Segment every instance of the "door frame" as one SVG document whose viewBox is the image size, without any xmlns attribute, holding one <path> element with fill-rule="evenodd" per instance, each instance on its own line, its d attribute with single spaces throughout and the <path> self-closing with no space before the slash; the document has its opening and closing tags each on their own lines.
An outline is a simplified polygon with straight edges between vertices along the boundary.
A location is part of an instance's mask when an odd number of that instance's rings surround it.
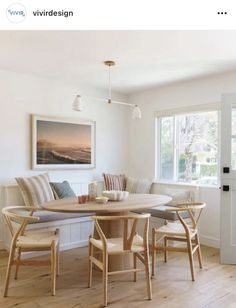
<svg viewBox="0 0 236 308">
<path fill-rule="evenodd" d="M 231 93 L 222 95 L 220 124 L 221 130 L 220 156 L 220 177 L 221 187 L 222 189 L 224 185 L 229 185 L 229 191 L 224 191 L 221 189 L 220 216 L 220 262 L 224 264 L 236 264 L 236 235 L 234 240 L 233 238 L 233 227 L 236 232 L 236 222 L 234 228 L 232 218 L 233 208 L 232 196 L 233 198 L 233 191 L 236 191 L 236 170 L 232 170 L 231 157 L 232 128 L 232 110 L 235 105 L 236 108 L 236 93 Z M 223 167 L 230 167 L 230 173 L 223 173 Z"/>
</svg>

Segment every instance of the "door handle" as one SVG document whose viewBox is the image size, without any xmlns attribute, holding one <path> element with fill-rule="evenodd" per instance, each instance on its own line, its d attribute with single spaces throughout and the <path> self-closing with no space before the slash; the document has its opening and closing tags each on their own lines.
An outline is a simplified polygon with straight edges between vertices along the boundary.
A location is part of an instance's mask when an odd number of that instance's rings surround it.
<svg viewBox="0 0 236 308">
<path fill-rule="evenodd" d="M 229 185 L 223 185 L 222 188 L 223 191 L 229 191 L 230 189 Z"/>
<path fill-rule="evenodd" d="M 230 167 L 223 167 L 223 173 L 230 173 Z"/>
</svg>

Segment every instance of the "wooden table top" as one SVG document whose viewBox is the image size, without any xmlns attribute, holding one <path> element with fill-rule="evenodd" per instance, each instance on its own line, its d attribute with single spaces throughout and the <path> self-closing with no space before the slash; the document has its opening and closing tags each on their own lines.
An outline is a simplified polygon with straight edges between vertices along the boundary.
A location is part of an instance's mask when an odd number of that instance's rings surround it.
<svg viewBox="0 0 236 308">
<path fill-rule="evenodd" d="M 42 207 L 46 210 L 55 212 L 74 213 L 114 213 L 125 212 L 135 210 L 149 209 L 150 208 L 163 205 L 168 203 L 172 198 L 168 196 L 164 195 L 148 194 L 129 194 L 128 199 L 121 201 L 109 201 L 105 204 L 101 204 L 94 201 L 89 202 L 84 204 L 78 204 L 78 197 L 64 199 L 56 200 L 43 204 Z"/>
</svg>

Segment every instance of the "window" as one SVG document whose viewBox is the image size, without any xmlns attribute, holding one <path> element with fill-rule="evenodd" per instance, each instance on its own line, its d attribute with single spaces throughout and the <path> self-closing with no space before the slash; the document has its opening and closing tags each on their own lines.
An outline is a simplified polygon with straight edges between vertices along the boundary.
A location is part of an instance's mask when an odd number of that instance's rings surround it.
<svg viewBox="0 0 236 308">
<path fill-rule="evenodd" d="M 169 181 L 182 182 L 203 185 L 217 185 L 218 163 L 218 111 L 205 111 L 201 112 L 198 112 L 158 117 L 158 128 L 159 134 L 157 146 L 158 150 L 158 155 L 157 159 L 158 165 L 158 172 L 160 180 Z"/>
</svg>

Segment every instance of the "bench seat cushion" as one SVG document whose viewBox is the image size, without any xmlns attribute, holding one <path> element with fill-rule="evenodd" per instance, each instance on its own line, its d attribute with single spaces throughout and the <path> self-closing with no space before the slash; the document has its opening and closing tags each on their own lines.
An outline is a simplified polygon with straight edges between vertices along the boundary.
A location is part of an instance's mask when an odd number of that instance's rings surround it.
<svg viewBox="0 0 236 308">
<path fill-rule="evenodd" d="M 92 213 L 64 213 L 45 211 L 38 211 L 34 213 L 33 216 L 36 216 L 40 218 L 40 220 L 36 222 L 32 222 L 35 224 L 36 223 L 41 223 L 55 221 L 70 219 L 84 217 L 91 216 L 94 214 Z M 30 213 L 27 211 L 17 211 L 18 214 L 24 215 L 28 215 Z"/>
<path fill-rule="evenodd" d="M 165 211 L 169 208 L 173 208 L 173 206 L 163 205 L 164 206 L 160 206 L 148 209 L 148 210 L 139 211 L 139 213 L 150 213 L 152 217 L 155 217 L 167 220 L 178 220 L 178 216 L 177 216 L 176 212 Z M 181 215 L 184 219 L 189 217 L 188 213 L 186 212 L 181 212 Z"/>
</svg>

